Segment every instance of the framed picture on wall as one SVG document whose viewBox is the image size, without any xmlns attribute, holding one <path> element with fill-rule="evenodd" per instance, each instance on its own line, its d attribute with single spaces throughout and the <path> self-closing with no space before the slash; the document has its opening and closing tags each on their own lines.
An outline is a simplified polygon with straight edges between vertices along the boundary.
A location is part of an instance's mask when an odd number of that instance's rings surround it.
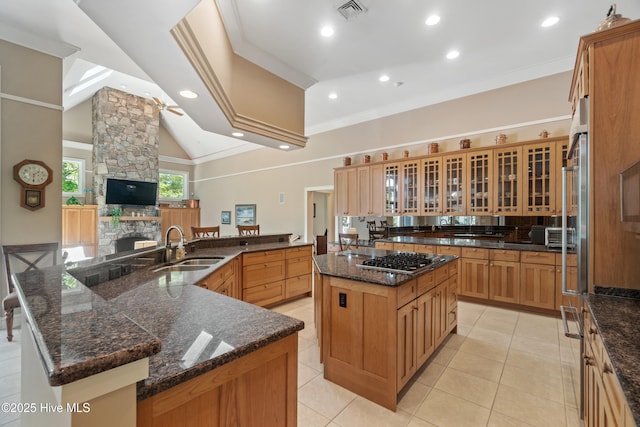
<svg viewBox="0 0 640 427">
<path fill-rule="evenodd" d="M 224 224 L 231 224 L 231 211 L 222 211 L 221 214 L 221 223 Z"/>
<path fill-rule="evenodd" d="M 256 204 L 239 204 L 235 206 L 235 211 L 236 225 L 256 225 Z"/>
</svg>

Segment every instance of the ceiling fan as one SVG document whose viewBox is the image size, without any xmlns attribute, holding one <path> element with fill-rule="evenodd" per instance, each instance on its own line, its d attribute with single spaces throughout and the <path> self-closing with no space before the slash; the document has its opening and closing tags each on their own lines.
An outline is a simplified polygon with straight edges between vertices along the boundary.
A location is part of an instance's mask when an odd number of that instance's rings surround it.
<svg viewBox="0 0 640 427">
<path fill-rule="evenodd" d="M 168 105 L 160 100 L 160 99 L 156 97 L 152 97 L 154 104 L 155 108 L 159 111 L 166 111 L 170 112 L 179 116 L 183 116 L 184 113 L 177 111 L 177 109 L 181 108 L 177 105 Z"/>
</svg>

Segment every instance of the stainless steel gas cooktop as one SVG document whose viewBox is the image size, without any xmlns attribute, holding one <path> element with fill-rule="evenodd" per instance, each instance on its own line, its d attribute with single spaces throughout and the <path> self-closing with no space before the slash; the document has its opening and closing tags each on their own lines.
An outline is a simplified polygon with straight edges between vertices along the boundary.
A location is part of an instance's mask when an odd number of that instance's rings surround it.
<svg viewBox="0 0 640 427">
<path fill-rule="evenodd" d="M 433 265 L 433 264 L 441 260 L 435 256 L 430 254 L 410 253 L 396 253 L 364 260 L 362 264 L 357 264 L 357 267 L 393 273 L 413 274 Z"/>
</svg>

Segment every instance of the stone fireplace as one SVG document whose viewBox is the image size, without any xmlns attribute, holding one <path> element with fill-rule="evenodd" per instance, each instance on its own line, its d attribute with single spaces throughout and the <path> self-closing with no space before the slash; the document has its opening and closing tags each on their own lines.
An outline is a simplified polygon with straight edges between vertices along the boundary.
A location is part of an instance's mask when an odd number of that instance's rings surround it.
<svg viewBox="0 0 640 427">
<path fill-rule="evenodd" d="M 105 200 L 105 190 L 106 178 L 114 178 L 153 182 L 159 182 L 159 115 L 150 102 L 143 98 L 111 88 L 106 87 L 96 92 L 92 99 L 93 153 L 94 176 L 93 189 L 98 207 L 98 216 L 104 218 L 110 216 L 113 209 L 122 207 L 121 219 L 117 224 L 107 220 L 101 220 L 98 225 L 99 255 L 116 253 L 116 242 L 122 239 L 128 240 L 134 236 L 144 240 L 161 241 L 161 228 L 157 206 L 141 207 L 132 211 L 129 207 L 124 207 L 117 205 L 106 205 Z"/>
</svg>

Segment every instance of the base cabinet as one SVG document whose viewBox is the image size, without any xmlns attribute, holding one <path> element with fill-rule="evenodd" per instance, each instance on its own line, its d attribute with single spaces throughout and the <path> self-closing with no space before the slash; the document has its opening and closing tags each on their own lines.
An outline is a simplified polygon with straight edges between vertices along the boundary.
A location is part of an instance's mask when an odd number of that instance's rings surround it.
<svg viewBox="0 0 640 427">
<path fill-rule="evenodd" d="M 462 248 L 462 257 L 460 261 L 460 294 L 467 296 L 487 299 L 489 296 L 489 251 L 486 249 L 476 249 Z"/>
<path fill-rule="evenodd" d="M 321 310 L 320 345 L 325 378 L 391 410 L 396 410 L 397 395 L 443 341 L 450 332 L 455 330 L 457 323 L 457 264 L 455 260 L 398 287 L 384 286 L 323 275 L 316 278 L 316 292 L 321 291 L 323 300 L 316 303 L 316 310 Z"/>
<path fill-rule="evenodd" d="M 583 395 L 584 401 L 584 427 L 607 427 L 611 426 L 630 427 L 636 427 L 635 421 L 630 415 L 630 409 L 617 378 L 606 349 L 599 334 L 589 310 L 586 310 L 584 318 L 584 338 L 583 349 L 584 355 L 583 359 L 584 379 Z"/>
<path fill-rule="evenodd" d="M 137 405 L 137 427 L 171 427 L 181 425 L 224 427 L 259 426 L 277 427 L 297 425 L 297 333 L 265 347 L 144 400 L 139 401 Z"/>
<path fill-rule="evenodd" d="M 197 283 L 198 286 L 235 298 L 239 298 L 240 292 L 237 279 L 239 270 L 239 258 L 235 258 L 225 265 L 219 268 L 209 276 Z"/>
<path fill-rule="evenodd" d="M 262 306 L 270 306 L 291 298 L 311 294 L 312 270 L 312 246 L 305 246 L 283 249 L 262 251 L 243 254 L 242 261 L 242 299 L 247 302 Z"/>
</svg>

